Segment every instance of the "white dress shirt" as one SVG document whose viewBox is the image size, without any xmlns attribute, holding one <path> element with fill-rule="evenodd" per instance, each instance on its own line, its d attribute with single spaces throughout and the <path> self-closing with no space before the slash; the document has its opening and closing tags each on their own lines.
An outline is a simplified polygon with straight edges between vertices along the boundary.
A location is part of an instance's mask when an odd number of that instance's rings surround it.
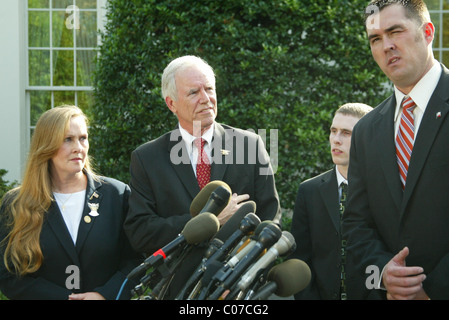
<svg viewBox="0 0 449 320">
<path fill-rule="evenodd" d="M 415 138 L 416 138 L 419 128 L 423 116 L 429 101 L 441 77 L 442 69 L 438 61 L 435 60 L 433 66 L 421 80 L 419 81 L 408 95 L 415 102 L 416 106 L 413 112 L 414 116 Z M 398 131 L 401 117 L 402 113 L 401 104 L 405 94 L 395 87 L 395 94 L 397 103 L 396 108 L 394 121 L 395 125 L 395 137 Z"/>
<path fill-rule="evenodd" d="M 196 168 L 198 157 L 198 149 L 194 143 L 194 140 L 198 138 L 194 136 L 189 133 L 179 124 L 179 126 L 182 138 L 185 143 L 186 148 L 189 155 L 191 165 L 193 169 L 196 177 Z M 208 142 L 204 145 L 204 149 L 209 159 L 210 164 L 211 163 L 212 141 L 214 129 L 214 123 L 201 137 Z"/>
</svg>

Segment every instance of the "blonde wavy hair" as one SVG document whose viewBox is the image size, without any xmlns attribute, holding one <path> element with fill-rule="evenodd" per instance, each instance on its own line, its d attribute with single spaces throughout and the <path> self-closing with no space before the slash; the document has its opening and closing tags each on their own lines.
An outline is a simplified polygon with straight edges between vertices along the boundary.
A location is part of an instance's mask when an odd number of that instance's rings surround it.
<svg viewBox="0 0 449 320">
<path fill-rule="evenodd" d="M 35 272 L 40 268 L 43 262 L 43 256 L 40 244 L 40 235 L 45 215 L 54 200 L 52 191 L 51 170 L 51 159 L 55 156 L 62 144 L 71 119 L 78 116 L 83 117 L 88 125 L 88 119 L 79 107 L 65 105 L 53 108 L 43 113 L 37 123 L 32 139 L 22 184 L 5 195 L 3 202 L 8 201 L 6 222 L 9 233 L 1 243 L 5 245 L 4 262 L 6 267 L 11 273 L 15 273 L 20 276 Z M 86 172 L 95 177 L 91 167 L 91 161 L 88 155 L 84 168 Z"/>
</svg>

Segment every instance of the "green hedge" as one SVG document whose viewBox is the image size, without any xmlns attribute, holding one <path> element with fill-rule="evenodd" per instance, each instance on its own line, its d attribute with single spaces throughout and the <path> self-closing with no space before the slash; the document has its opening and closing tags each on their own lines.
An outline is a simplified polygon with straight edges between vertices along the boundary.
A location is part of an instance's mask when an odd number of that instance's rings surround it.
<svg viewBox="0 0 449 320">
<path fill-rule="evenodd" d="M 14 187 L 18 185 L 17 181 L 11 182 L 4 180 L 4 176 L 6 175 L 7 171 L 3 169 L 0 169 L 0 204 L 5 193 Z M 3 295 L 1 291 L 0 292 L 0 300 L 7 300 L 7 298 Z M 0 255 L 0 259 L 3 259 L 2 255 L 1 257 Z"/>
<path fill-rule="evenodd" d="M 160 95 L 160 77 L 164 68 L 173 58 L 188 54 L 201 56 L 213 66 L 217 74 L 218 114 L 217 121 L 245 129 L 266 130 L 268 139 L 273 129 L 278 130 L 278 163 L 276 179 L 282 207 L 287 210 L 293 208 L 296 193 L 300 182 L 330 168 L 332 164 L 328 144 L 329 128 L 334 111 L 341 105 L 348 102 L 362 102 L 375 106 L 385 98 L 385 78 L 374 64 L 365 35 L 362 18 L 365 0 L 299 0 L 255 1 L 243 0 L 211 1 L 109 0 L 106 29 L 103 35 L 94 81 L 96 104 L 93 108 L 94 117 L 91 132 L 91 150 L 100 173 L 128 182 L 130 154 L 135 147 L 174 128 L 177 120 L 169 111 Z M 269 154 L 275 152 L 268 147 Z"/>
<path fill-rule="evenodd" d="M 18 182 L 17 181 L 11 182 L 4 180 L 4 176 L 6 175 L 8 171 L 4 169 L 0 169 L 0 204 L 5 193 L 6 193 L 11 189 L 17 186 L 18 184 Z"/>
</svg>

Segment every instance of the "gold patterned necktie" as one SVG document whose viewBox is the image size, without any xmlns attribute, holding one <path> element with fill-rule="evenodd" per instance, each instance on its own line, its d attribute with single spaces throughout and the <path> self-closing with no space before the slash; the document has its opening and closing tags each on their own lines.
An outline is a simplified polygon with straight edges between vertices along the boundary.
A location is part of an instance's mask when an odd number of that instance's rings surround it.
<svg viewBox="0 0 449 320">
<path fill-rule="evenodd" d="M 341 240 L 341 275 L 340 296 L 341 300 L 346 300 L 347 296 L 346 295 L 346 287 L 345 283 L 346 277 L 345 271 L 346 257 L 346 240 L 342 239 Z M 340 221 L 344 220 L 343 219 L 343 214 L 345 210 L 347 195 L 347 184 L 343 182 L 341 185 L 340 209 Z"/>
</svg>

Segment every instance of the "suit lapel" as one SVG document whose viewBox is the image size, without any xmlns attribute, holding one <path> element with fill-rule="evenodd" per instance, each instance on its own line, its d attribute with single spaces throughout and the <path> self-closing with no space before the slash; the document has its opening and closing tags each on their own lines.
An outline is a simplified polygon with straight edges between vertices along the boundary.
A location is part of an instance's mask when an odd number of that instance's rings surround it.
<svg viewBox="0 0 449 320">
<path fill-rule="evenodd" d="M 181 135 L 179 129 L 177 128 L 170 134 L 170 140 L 168 143 L 168 151 L 170 158 L 170 163 L 173 169 L 176 173 L 184 187 L 190 194 L 194 198 L 200 190 L 194 173 L 191 165 L 189 156 Z M 224 128 L 219 123 L 215 123 L 213 139 L 212 140 L 212 152 L 211 175 L 211 181 L 218 180 L 222 181 L 229 163 L 229 162 L 233 160 L 233 153 L 235 153 L 235 149 L 233 145 L 232 135 L 227 135 Z M 181 161 L 172 161 L 172 156 L 176 156 Z"/>
<path fill-rule="evenodd" d="M 75 264 L 79 264 L 79 259 L 72 239 L 67 228 L 59 208 L 56 202 L 53 202 L 48 212 L 47 217 L 47 222 L 50 228 L 53 232 L 61 244 L 64 249 L 70 257 Z"/>
<path fill-rule="evenodd" d="M 212 153 L 211 176 L 211 181 L 218 180 L 222 181 L 230 160 L 232 161 L 235 150 L 233 146 L 232 135 L 227 135 L 223 127 L 219 124 L 215 122 L 215 126 L 214 133 L 212 143 Z"/>
<path fill-rule="evenodd" d="M 95 222 L 95 217 L 91 217 L 89 216 L 90 208 L 88 207 L 88 203 L 97 203 L 101 204 L 102 194 L 98 190 L 101 186 L 101 182 L 95 181 L 87 174 L 88 182 L 86 192 L 86 198 L 77 236 L 76 246 L 75 246 L 67 228 L 61 213 L 57 204 L 53 202 L 48 215 L 47 221 L 50 227 L 62 245 L 65 250 L 74 262 L 75 264 L 79 264 L 79 260 L 78 255 L 84 245 L 89 233 Z M 87 215 L 92 219 L 88 222 L 84 219 Z"/>
<path fill-rule="evenodd" d="M 102 184 L 98 181 L 94 181 L 89 175 L 87 175 L 88 181 L 86 192 L 86 198 L 84 203 L 84 207 L 78 231 L 77 239 L 76 244 L 76 249 L 78 253 L 81 252 L 89 233 L 96 221 L 96 217 L 90 216 L 91 209 L 89 208 L 89 204 L 99 204 L 98 211 L 99 214 L 108 214 L 101 211 L 101 201 L 103 196 L 99 189 L 100 189 Z"/>
<path fill-rule="evenodd" d="M 340 221 L 339 208 L 338 203 L 339 205 L 338 192 L 338 186 L 335 169 L 330 171 L 322 177 L 322 183 L 320 187 L 320 194 L 322 199 L 324 203 L 330 218 L 336 230 L 340 233 Z"/>
<path fill-rule="evenodd" d="M 428 104 L 422 120 L 414 146 L 411 158 L 407 179 L 406 187 L 404 191 L 404 199 L 401 212 L 404 212 L 406 205 L 410 198 L 416 185 L 429 153 L 433 145 L 435 139 L 449 111 L 449 72 L 444 67 L 441 78 Z"/>
<path fill-rule="evenodd" d="M 188 153 L 181 135 L 180 131 L 177 127 L 170 135 L 170 140 L 167 145 L 168 145 L 169 161 L 173 169 L 176 173 L 187 192 L 191 195 L 192 199 L 197 195 L 200 190 L 194 173 L 192 167 Z M 175 157 L 177 159 L 172 159 Z"/>
<path fill-rule="evenodd" d="M 380 117 L 375 121 L 373 123 L 373 131 L 375 135 L 374 141 L 378 141 L 378 151 L 380 152 L 381 164 L 388 188 L 393 197 L 397 210 L 401 207 L 402 196 L 402 191 L 399 176 L 399 172 L 396 157 L 396 149 L 394 140 L 394 116 L 396 104 L 396 100 L 393 94 L 385 103 L 379 113 Z"/>
</svg>

